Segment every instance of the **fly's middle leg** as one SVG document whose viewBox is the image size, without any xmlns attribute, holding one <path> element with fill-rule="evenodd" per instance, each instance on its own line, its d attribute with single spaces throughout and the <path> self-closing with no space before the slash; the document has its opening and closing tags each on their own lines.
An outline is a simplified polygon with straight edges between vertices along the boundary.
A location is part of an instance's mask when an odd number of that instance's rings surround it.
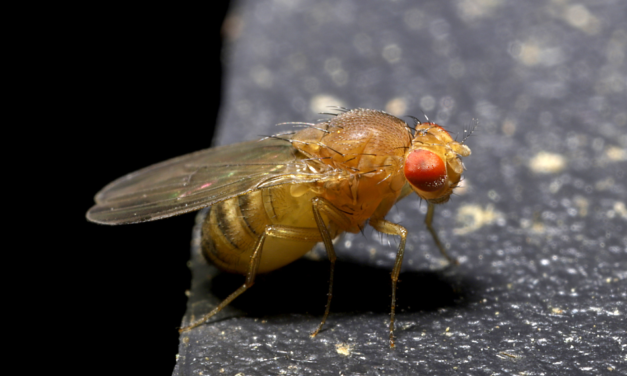
<svg viewBox="0 0 627 376">
<path fill-rule="evenodd" d="M 327 303 L 325 307 L 325 312 L 322 320 L 317 329 L 311 333 L 311 337 L 314 337 L 318 334 L 325 323 L 330 312 L 330 306 L 332 298 L 334 271 L 336 259 L 336 255 L 334 249 L 331 236 L 327 227 L 322 217 L 321 213 L 325 213 L 329 220 L 344 228 L 350 226 L 350 221 L 346 216 L 346 214 L 338 209 L 326 199 L 320 197 L 312 198 L 313 212 L 318 229 L 326 250 L 330 263 L 330 269 L 329 290 L 327 296 Z"/>
<path fill-rule="evenodd" d="M 459 265 L 458 261 L 450 256 L 446 251 L 439 238 L 435 230 L 432 225 L 433 218 L 434 214 L 435 205 L 431 203 L 428 203 L 428 209 L 427 214 L 425 218 L 425 223 L 428 229 L 431 234 L 433 239 L 442 255 L 452 264 Z"/>
<path fill-rule="evenodd" d="M 400 236 L 401 239 L 397 253 L 393 270 L 391 275 L 392 283 L 392 291 L 391 314 L 389 331 L 390 333 L 390 347 L 395 348 L 394 335 L 395 310 L 396 306 L 396 293 L 397 283 L 401 268 L 403 259 L 407 235 L 407 230 L 402 226 L 383 219 L 371 219 L 369 223 L 375 230 L 385 234 Z"/>
<path fill-rule="evenodd" d="M 252 255 L 250 260 L 245 282 L 241 287 L 231 294 L 215 308 L 201 318 L 180 329 L 179 332 L 184 332 L 192 329 L 204 323 L 223 309 L 235 299 L 254 284 L 262 254 L 264 244 L 267 237 L 272 237 L 281 239 L 296 240 L 305 240 L 313 242 L 317 242 L 323 240 L 318 230 L 314 228 L 306 228 L 278 225 L 268 225 L 257 241 Z"/>
</svg>

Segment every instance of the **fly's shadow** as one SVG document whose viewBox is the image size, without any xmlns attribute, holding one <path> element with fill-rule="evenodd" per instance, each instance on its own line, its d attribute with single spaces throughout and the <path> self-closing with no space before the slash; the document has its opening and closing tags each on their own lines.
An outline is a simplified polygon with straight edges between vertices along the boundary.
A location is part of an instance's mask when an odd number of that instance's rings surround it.
<svg viewBox="0 0 627 376">
<path fill-rule="evenodd" d="M 232 317 L 243 317 L 266 318 L 272 316 L 299 314 L 322 315 L 325 308 L 329 279 L 329 264 L 327 260 L 318 261 L 303 258 L 268 274 L 258 275 L 254 285 L 231 303 L 210 322 Z M 476 280 L 466 277 L 458 267 L 448 267 L 437 271 L 405 271 L 400 273 L 397 294 L 397 312 L 427 312 L 446 307 L 462 308 L 473 300 L 481 299 L 471 292 L 481 289 Z M 391 301 L 391 267 L 376 267 L 363 263 L 344 261 L 338 257 L 335 270 L 331 313 L 364 313 L 368 312 L 389 314 Z M 222 272 L 206 261 L 199 246 L 201 215 L 195 229 L 190 266 L 193 276 L 185 322 L 197 319 L 209 312 L 232 293 L 244 284 L 245 276 Z"/>
<path fill-rule="evenodd" d="M 254 286 L 236 299 L 211 321 L 218 321 L 223 318 L 247 316 L 257 318 L 295 314 L 323 315 L 329 279 L 329 261 L 314 261 L 306 259 L 300 259 L 285 267 L 264 275 L 258 275 Z M 407 271 L 400 274 L 397 292 L 397 312 L 427 312 L 446 307 L 463 307 L 471 300 L 474 287 L 469 280 L 455 271 L 455 266 L 438 271 Z M 391 283 L 390 270 L 351 262 L 342 261 L 338 259 L 336 265 L 331 313 L 372 313 L 389 314 L 391 301 Z M 204 265 L 213 272 L 198 278 L 203 281 L 192 289 L 192 307 L 195 317 L 200 317 L 208 312 L 244 283 L 244 276 L 217 271 L 214 266 Z"/>
<path fill-rule="evenodd" d="M 256 317 L 297 313 L 318 315 L 324 313 L 329 277 L 329 262 L 301 259 L 283 268 L 262 276 L 258 276 L 254 286 L 231 303 L 233 307 L 244 312 L 249 316 Z M 390 270 L 338 260 L 336 264 L 331 312 L 362 312 L 389 313 L 391 300 L 391 285 Z M 466 301 L 466 294 L 460 283 L 437 272 L 409 272 L 401 273 L 397 293 L 398 309 L 411 312 L 436 310 L 439 308 L 459 305 Z M 209 292 L 221 301 L 243 284 L 244 277 L 220 272 L 212 282 L 212 287 Z"/>
</svg>

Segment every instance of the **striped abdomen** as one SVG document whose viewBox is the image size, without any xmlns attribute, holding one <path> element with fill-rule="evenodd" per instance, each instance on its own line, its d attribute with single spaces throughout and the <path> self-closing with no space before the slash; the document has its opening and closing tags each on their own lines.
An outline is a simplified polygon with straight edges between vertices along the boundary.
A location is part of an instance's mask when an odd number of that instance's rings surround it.
<svg viewBox="0 0 627 376">
<path fill-rule="evenodd" d="M 221 202 L 211 207 L 210 211 L 203 224 L 202 247 L 205 256 L 221 269 L 225 271 L 242 274 L 247 274 L 251 256 L 258 241 L 266 226 L 276 224 L 299 227 L 317 228 L 312 211 L 311 199 L 315 196 L 310 192 L 295 198 L 290 192 L 290 188 L 294 185 L 286 185 L 277 187 L 264 189 Z M 266 237 L 258 272 L 262 273 L 272 271 L 292 262 L 299 258 L 311 249 L 316 242 L 289 240 Z"/>
</svg>

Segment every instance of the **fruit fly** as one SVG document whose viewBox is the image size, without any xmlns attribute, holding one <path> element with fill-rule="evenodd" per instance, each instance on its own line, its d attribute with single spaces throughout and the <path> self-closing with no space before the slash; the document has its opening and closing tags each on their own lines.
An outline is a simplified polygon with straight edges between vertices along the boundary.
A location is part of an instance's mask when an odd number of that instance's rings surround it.
<svg viewBox="0 0 627 376">
<path fill-rule="evenodd" d="M 322 321 L 311 336 L 316 336 L 329 316 L 336 256 L 332 240 L 343 232 L 359 233 L 367 223 L 381 233 L 399 236 L 400 241 L 392 273 L 391 319 L 389 328 L 390 346 L 394 347 L 394 329 L 397 281 L 401 268 L 407 235 L 407 228 L 384 219 L 392 206 L 413 191 L 429 205 L 425 222 L 439 250 L 451 261 L 432 226 L 435 205 L 447 202 L 460 180 L 464 168 L 461 158 L 472 154 L 463 141 L 457 142 L 438 124 L 416 120 L 415 130 L 399 118 L 378 110 L 338 108 L 330 119 L 317 123 L 291 123 L 306 127 L 300 131 L 281 134 L 260 140 L 210 148 L 156 164 L 125 176 L 109 184 L 95 196 L 96 205 L 87 212 L 87 219 L 97 223 L 112 225 L 136 223 L 161 219 L 212 206 L 202 226 L 202 250 L 205 257 L 223 271 L 245 275 L 245 283 L 202 318 L 180 329 L 185 332 L 204 323 L 254 284 L 256 276 L 282 267 L 301 257 L 320 241 L 324 244 L 330 263 L 330 281 L 327 301 Z"/>
</svg>

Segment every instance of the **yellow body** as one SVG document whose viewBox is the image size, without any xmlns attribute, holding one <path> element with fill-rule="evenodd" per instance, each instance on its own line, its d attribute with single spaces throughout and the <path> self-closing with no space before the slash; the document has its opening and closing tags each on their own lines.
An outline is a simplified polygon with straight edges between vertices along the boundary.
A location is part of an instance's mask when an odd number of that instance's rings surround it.
<svg viewBox="0 0 627 376">
<path fill-rule="evenodd" d="M 313 196 L 311 192 L 299 197 L 293 197 L 290 193 L 290 186 L 285 185 L 274 188 L 268 188 L 222 202 L 212 207 L 203 225 L 202 245 L 204 254 L 216 265 L 221 269 L 233 273 L 246 274 L 249 269 L 250 262 L 256 243 L 267 225 L 277 224 L 301 227 L 316 228 L 316 224 L 313 216 L 310 200 Z M 264 248 L 260 262 L 258 272 L 263 273 L 277 269 L 294 261 L 309 251 L 319 241 L 294 240 L 280 239 L 269 237 L 264 244 Z"/>
<path fill-rule="evenodd" d="M 203 226 L 203 252 L 215 265 L 228 272 L 247 274 L 256 243 L 266 227 L 270 225 L 280 225 L 317 229 L 312 206 L 312 199 L 321 196 L 346 215 L 348 221 L 343 224 L 336 223 L 323 216 L 332 238 L 344 231 L 356 233 L 364 227 L 368 219 L 383 219 L 396 201 L 409 193 L 403 171 L 405 157 L 412 148 L 429 146 L 451 163 L 460 163 L 456 156 L 444 155 L 452 150 L 447 145 L 452 140 L 444 130 L 427 125 L 421 129 L 438 131 L 437 135 L 423 133 L 420 145 L 412 145 L 412 135 L 405 122 L 395 117 L 379 111 L 358 109 L 342 114 L 326 122 L 298 132 L 289 140 L 298 152 L 297 157 L 311 161 L 311 168 L 321 165 L 331 166 L 339 178 L 322 182 L 285 185 L 263 189 L 221 202 L 213 206 Z M 312 248 L 321 239 L 280 239 L 268 237 L 264 244 L 257 272 L 262 273 L 277 269 L 298 259 Z M 448 197 L 459 180 L 459 168 L 453 168 L 454 180 L 446 188 L 449 192 L 416 192 L 421 196 Z M 445 143 L 438 138 L 448 137 Z"/>
<path fill-rule="evenodd" d="M 385 220 L 385 216 L 395 203 L 413 191 L 428 203 L 425 223 L 441 253 L 450 261 L 455 262 L 446 252 L 432 225 L 434 206 L 446 202 L 458 184 L 464 169 L 461 158 L 470 155 L 470 150 L 463 142 L 455 142 L 442 127 L 433 123 L 418 123 L 413 131 L 403 120 L 380 111 L 364 109 L 340 109 L 336 116 L 320 124 L 304 124 L 309 127 L 295 134 L 270 137 L 256 142 L 247 142 L 202 150 L 156 164 L 124 176 L 106 186 L 95 197 L 96 205 L 88 211 L 87 218 L 94 222 L 113 225 L 156 220 L 212 206 L 202 228 L 202 249 L 207 258 L 221 269 L 247 276 L 244 284 L 201 318 L 183 327 L 181 331 L 191 330 L 212 317 L 254 284 L 256 275 L 277 269 L 298 259 L 319 242 L 323 241 L 330 263 L 330 277 L 326 308 L 322 321 L 312 335 L 319 333 L 330 311 L 336 256 L 332 240 L 344 231 L 358 233 L 368 222 L 376 231 L 401 238 L 391 275 L 392 283 L 390 322 L 390 346 L 394 347 L 394 327 L 396 300 L 396 288 L 402 264 L 408 232 L 403 226 Z"/>
</svg>

